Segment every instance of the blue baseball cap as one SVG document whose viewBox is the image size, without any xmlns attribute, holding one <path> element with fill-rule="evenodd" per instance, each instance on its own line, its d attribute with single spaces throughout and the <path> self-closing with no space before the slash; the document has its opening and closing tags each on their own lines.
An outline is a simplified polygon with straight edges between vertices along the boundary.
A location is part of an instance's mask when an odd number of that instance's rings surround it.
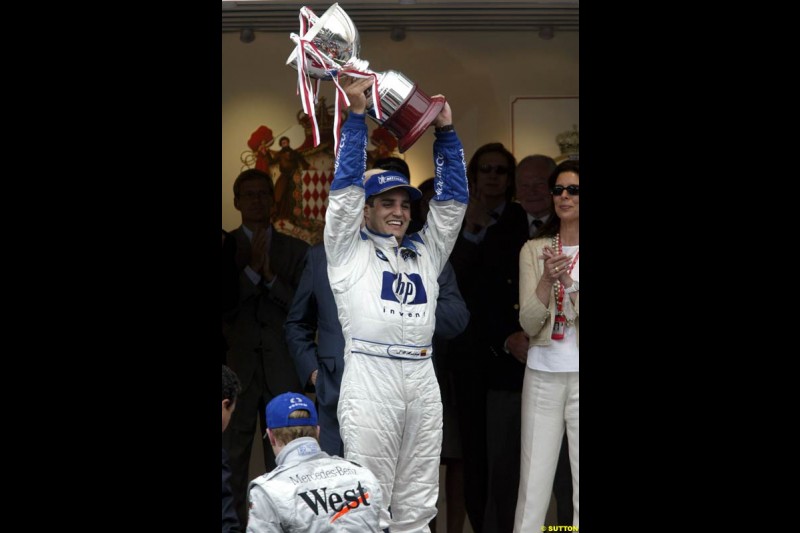
<svg viewBox="0 0 800 533">
<path fill-rule="evenodd" d="M 413 201 L 420 199 L 422 195 L 420 190 L 410 185 L 409 179 L 401 173 L 395 170 L 372 169 L 364 173 L 364 186 L 366 198 L 383 193 L 396 188 L 403 188 L 408 192 L 410 200 Z"/>
<path fill-rule="evenodd" d="M 267 428 L 272 429 L 294 426 L 316 426 L 318 423 L 318 418 L 316 410 L 312 401 L 301 393 L 287 392 L 273 398 L 267 406 L 266 413 Z M 290 418 L 290 414 L 294 411 L 299 409 L 307 410 L 310 414 L 310 417 L 296 418 Z"/>
</svg>

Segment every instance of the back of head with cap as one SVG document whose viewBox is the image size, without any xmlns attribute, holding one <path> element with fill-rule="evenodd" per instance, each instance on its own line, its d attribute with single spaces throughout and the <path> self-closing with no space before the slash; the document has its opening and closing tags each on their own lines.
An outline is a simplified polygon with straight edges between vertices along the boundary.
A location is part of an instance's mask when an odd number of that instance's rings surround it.
<svg viewBox="0 0 800 533">
<path fill-rule="evenodd" d="M 267 427 L 271 430 L 276 441 L 285 445 L 298 438 L 307 436 L 317 438 L 318 434 L 317 428 L 318 420 L 317 412 L 312 401 L 301 393 L 287 392 L 275 397 L 267 406 L 266 413 Z"/>
</svg>

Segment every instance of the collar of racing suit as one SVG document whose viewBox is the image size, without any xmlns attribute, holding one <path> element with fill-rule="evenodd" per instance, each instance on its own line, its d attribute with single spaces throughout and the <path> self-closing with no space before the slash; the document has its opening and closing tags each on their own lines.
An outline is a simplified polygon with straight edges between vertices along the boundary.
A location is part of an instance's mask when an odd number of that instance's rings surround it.
<svg viewBox="0 0 800 533">
<path fill-rule="evenodd" d="M 377 233 L 364 226 L 363 231 L 364 235 L 375 243 L 379 248 L 391 250 L 396 253 L 398 248 L 396 238 L 392 235 L 386 235 Z M 404 235 L 403 239 L 399 247 L 401 254 L 405 254 L 404 250 L 408 250 L 414 255 L 420 255 L 421 250 L 417 247 L 416 242 L 423 242 L 416 232 L 410 236 L 408 234 Z"/>
<path fill-rule="evenodd" d="M 286 463 L 290 463 L 303 461 L 317 454 L 321 451 L 318 441 L 312 437 L 302 437 L 292 441 L 283 448 L 276 457 L 276 465 L 280 466 Z"/>
</svg>

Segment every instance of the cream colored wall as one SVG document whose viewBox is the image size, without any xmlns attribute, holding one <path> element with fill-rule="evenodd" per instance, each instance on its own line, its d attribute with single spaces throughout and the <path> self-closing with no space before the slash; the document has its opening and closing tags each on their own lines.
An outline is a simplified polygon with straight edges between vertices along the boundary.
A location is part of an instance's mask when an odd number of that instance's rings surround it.
<svg viewBox="0 0 800 533">
<path fill-rule="evenodd" d="M 427 95 L 445 94 L 453 110 L 454 122 L 464 147 L 467 160 L 478 147 L 488 142 L 499 141 L 511 148 L 511 100 L 517 96 L 578 96 L 578 32 L 559 33 L 550 41 L 542 40 L 532 31 L 499 33 L 491 32 L 409 32 L 405 41 L 393 43 L 387 33 L 361 33 L 361 55 L 374 71 L 397 70 L 416 82 Z M 277 137 L 281 131 L 297 124 L 296 115 L 301 106 L 299 98 L 295 93 L 297 73 L 284 63 L 294 45 L 287 34 L 258 33 L 254 42 L 247 44 L 241 42 L 237 32 L 222 35 L 222 227 L 230 231 L 240 224 L 240 215 L 233 207 L 232 183 L 242 168 L 239 154 L 248 149 L 246 143 L 251 133 L 260 125 L 268 125 Z M 432 175 L 431 147 L 433 138 L 432 127 L 404 154 L 412 173 L 412 183 L 417 184 Z M 323 82 L 322 94 L 327 96 L 328 103 L 333 103 L 332 82 Z M 519 158 L 529 154 L 514 154 Z"/>
</svg>

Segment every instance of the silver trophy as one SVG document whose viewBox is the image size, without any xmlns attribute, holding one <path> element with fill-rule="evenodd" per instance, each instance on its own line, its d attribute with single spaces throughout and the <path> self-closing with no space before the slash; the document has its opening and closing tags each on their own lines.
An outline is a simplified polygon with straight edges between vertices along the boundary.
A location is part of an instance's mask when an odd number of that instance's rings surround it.
<svg viewBox="0 0 800 533">
<path fill-rule="evenodd" d="M 378 91 L 377 99 L 368 91 L 367 114 L 379 124 L 392 133 L 398 140 L 399 152 L 404 152 L 415 143 L 437 116 L 446 102 L 443 97 L 429 97 L 415 83 L 398 71 L 375 72 L 368 68 L 368 61 L 358 58 L 360 47 L 358 31 L 345 11 L 335 2 L 321 17 L 317 17 L 306 6 L 300 10 L 301 16 L 300 35 L 292 33 L 291 38 L 297 45 L 288 58 L 286 63 L 299 71 L 299 89 L 306 114 L 313 114 L 313 88 L 302 80 L 303 73 L 317 80 L 333 80 L 340 70 L 352 75 L 363 74 L 376 76 Z"/>
</svg>

